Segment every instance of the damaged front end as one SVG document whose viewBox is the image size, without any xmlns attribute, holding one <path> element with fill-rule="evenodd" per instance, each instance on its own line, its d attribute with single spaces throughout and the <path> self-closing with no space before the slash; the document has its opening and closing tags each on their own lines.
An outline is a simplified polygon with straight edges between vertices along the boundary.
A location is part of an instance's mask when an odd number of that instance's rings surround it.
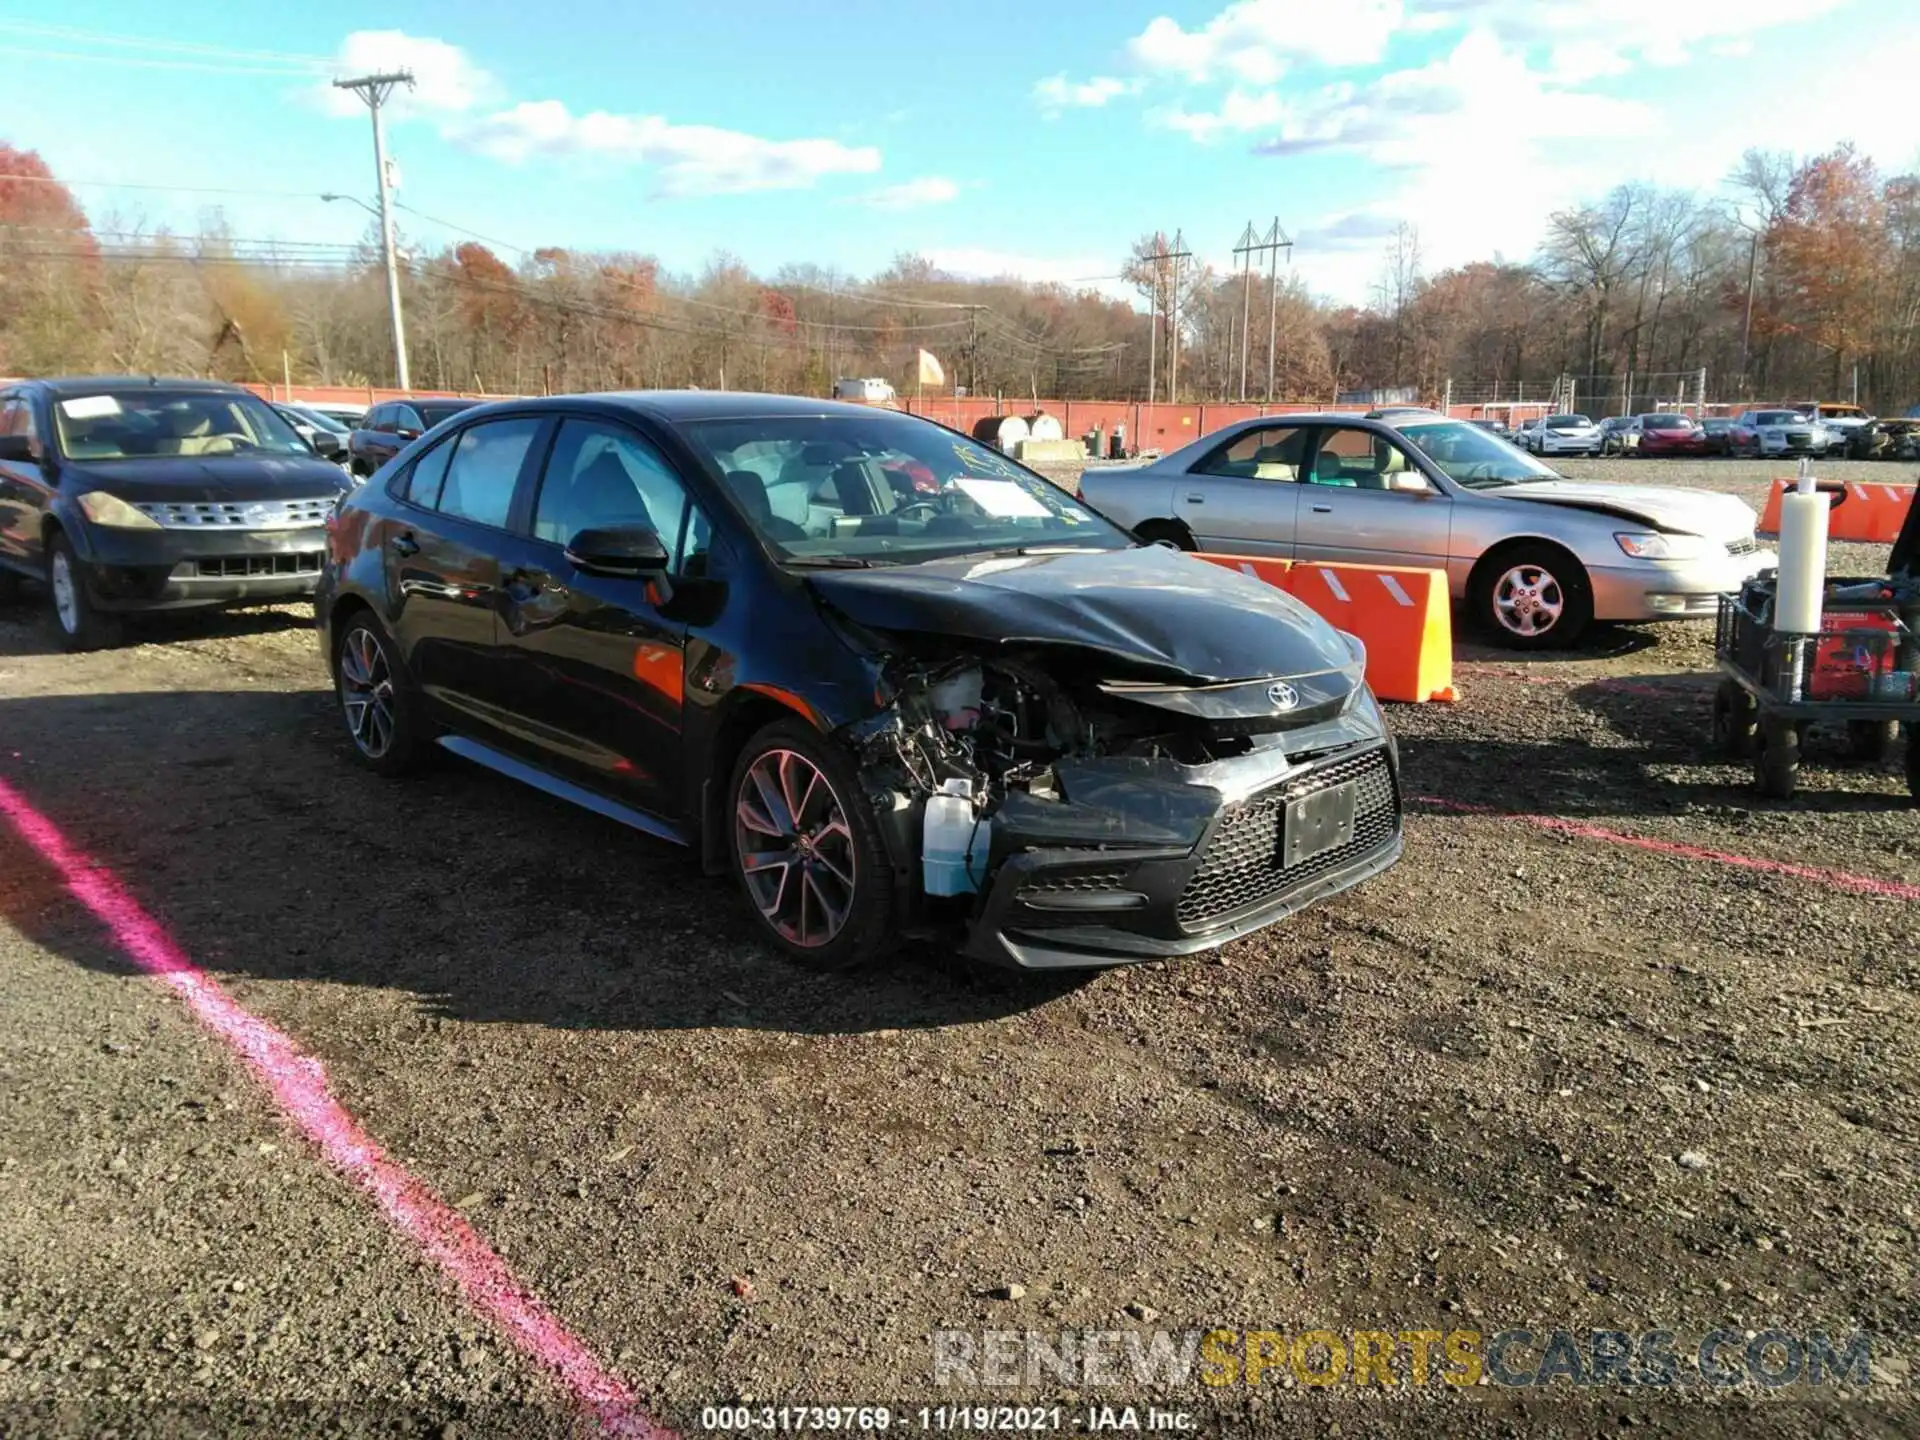
<svg viewBox="0 0 1920 1440">
<path fill-rule="evenodd" d="M 950 635 L 888 637 L 879 712 L 839 732 L 860 759 L 862 778 L 894 861 L 897 883 L 922 930 L 957 934 L 968 955 L 1025 969 L 1099 965 L 1193 953 L 1244 935 L 1388 867 L 1402 851 L 1397 754 L 1364 675 L 1357 641 L 1346 644 L 1346 663 L 1308 673 L 1235 681 L 1168 678 L 1166 666 L 1128 667 L 1108 651 L 1070 645 L 978 643 Z"/>
</svg>

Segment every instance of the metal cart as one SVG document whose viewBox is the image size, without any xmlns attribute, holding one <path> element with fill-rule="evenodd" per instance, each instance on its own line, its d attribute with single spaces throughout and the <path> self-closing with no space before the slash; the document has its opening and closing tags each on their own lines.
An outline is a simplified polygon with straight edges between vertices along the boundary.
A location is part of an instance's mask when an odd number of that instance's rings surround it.
<svg viewBox="0 0 1920 1440">
<path fill-rule="evenodd" d="M 1828 580 L 1821 633 L 1799 634 L 1775 630 L 1772 621 L 1777 575 L 1769 571 L 1720 601 L 1715 644 L 1717 668 L 1724 674 L 1714 697 L 1713 723 L 1716 746 L 1730 758 L 1751 759 L 1759 789 L 1771 798 L 1789 798 L 1795 792 L 1804 731 L 1809 724 L 1844 726 L 1854 758 L 1875 763 L 1884 757 L 1902 725 L 1907 733 L 1906 766 L 1909 791 L 1920 802 L 1920 625 L 1920 500 L 1915 500 L 1894 548 L 1888 577 Z"/>
</svg>

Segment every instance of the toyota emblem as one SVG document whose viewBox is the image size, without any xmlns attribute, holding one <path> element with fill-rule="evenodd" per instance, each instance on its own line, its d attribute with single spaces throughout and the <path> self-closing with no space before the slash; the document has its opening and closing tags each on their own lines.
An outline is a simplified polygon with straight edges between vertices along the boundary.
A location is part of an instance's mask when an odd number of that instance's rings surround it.
<svg viewBox="0 0 1920 1440">
<path fill-rule="evenodd" d="M 1293 710 L 1299 702 L 1299 695 L 1295 688 L 1283 681 L 1268 686 L 1267 697 L 1275 709 L 1281 711 Z"/>
</svg>

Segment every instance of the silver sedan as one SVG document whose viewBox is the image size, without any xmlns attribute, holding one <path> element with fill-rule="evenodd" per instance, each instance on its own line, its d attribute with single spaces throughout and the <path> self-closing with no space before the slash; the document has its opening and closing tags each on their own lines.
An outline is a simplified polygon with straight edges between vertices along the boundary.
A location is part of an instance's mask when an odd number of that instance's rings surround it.
<svg viewBox="0 0 1920 1440">
<path fill-rule="evenodd" d="M 1696 490 L 1566 480 L 1519 449 L 1475 426 L 1432 413 L 1373 420 L 1349 414 L 1273 416 L 1235 424 L 1151 463 L 1087 470 L 1080 491 L 1091 504 L 1146 538 L 1209 551 L 1445 570 L 1452 594 L 1489 633 L 1516 649 L 1570 646 L 1593 620 L 1638 621 L 1713 615 L 1719 597 L 1776 562 L 1755 540 L 1756 513 L 1737 497 Z"/>
</svg>

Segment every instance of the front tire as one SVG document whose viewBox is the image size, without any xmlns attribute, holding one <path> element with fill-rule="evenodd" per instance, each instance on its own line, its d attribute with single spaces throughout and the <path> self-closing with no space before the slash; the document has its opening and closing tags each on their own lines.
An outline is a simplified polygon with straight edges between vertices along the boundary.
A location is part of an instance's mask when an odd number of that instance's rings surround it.
<svg viewBox="0 0 1920 1440">
<path fill-rule="evenodd" d="M 1773 799 L 1784 800 L 1792 798 L 1796 790 L 1800 757 L 1800 737 L 1796 726 L 1792 722 L 1769 720 L 1759 726 L 1754 756 L 1755 780 L 1763 795 Z"/>
<path fill-rule="evenodd" d="M 1713 731 L 1716 748 L 1729 759 L 1739 760 L 1751 758 L 1757 722 L 1757 704 L 1749 693 L 1732 679 L 1722 679 L 1716 690 L 1713 705 Z"/>
<path fill-rule="evenodd" d="M 1571 555 L 1550 545 L 1527 543 L 1508 548 L 1480 563 L 1470 588 L 1470 603 L 1476 622 L 1503 645 L 1520 650 L 1567 648 L 1576 643 L 1591 623 L 1593 606 L 1590 584 L 1584 568 Z"/>
<path fill-rule="evenodd" d="M 54 626 L 64 648 L 76 652 L 117 647 L 125 636 L 119 616 L 97 609 L 89 591 L 90 568 L 77 557 L 67 537 L 56 530 L 47 541 L 47 580 Z"/>
<path fill-rule="evenodd" d="M 780 720 L 766 726 L 750 738 L 735 761 L 728 790 L 727 824 L 732 868 L 763 937 L 810 968 L 835 970 L 870 960 L 890 949 L 897 937 L 892 867 L 853 760 L 829 740 L 798 720 Z"/>
<path fill-rule="evenodd" d="M 418 767 L 429 738 L 421 721 L 419 700 L 399 658 L 397 646 L 369 611 L 361 610 L 348 619 L 335 642 L 332 660 L 335 688 L 345 726 L 360 761 L 377 773 L 392 777 Z"/>
</svg>

